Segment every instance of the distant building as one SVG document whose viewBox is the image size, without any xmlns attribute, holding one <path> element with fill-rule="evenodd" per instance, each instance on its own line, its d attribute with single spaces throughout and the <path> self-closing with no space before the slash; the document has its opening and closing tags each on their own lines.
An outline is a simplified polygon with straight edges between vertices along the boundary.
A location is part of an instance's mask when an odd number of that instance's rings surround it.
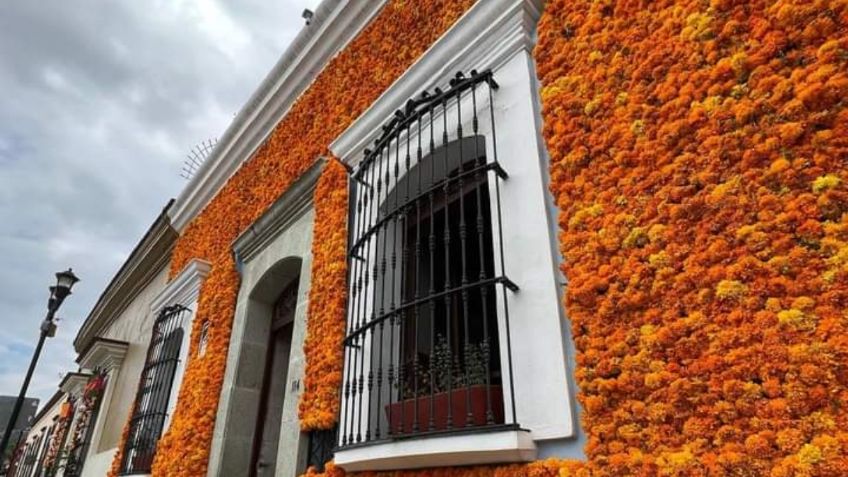
<svg viewBox="0 0 848 477">
<path fill-rule="evenodd" d="M 26 398 L 23 405 L 20 413 L 13 429 L 12 437 L 9 444 L 10 448 L 14 447 L 22 435 L 29 426 L 38 408 L 39 402 L 38 398 Z M 5 433 L 17 396 L 0 396 L 0 434 Z M 4 467 L 7 453 L 5 451 L 2 456 L 2 462 L 0 462 L 0 470 Z"/>
</svg>

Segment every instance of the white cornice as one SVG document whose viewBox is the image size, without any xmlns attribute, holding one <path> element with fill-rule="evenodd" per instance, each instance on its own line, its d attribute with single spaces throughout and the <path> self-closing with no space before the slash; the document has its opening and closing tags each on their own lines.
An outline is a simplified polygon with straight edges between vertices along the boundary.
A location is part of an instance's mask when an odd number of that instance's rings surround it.
<svg viewBox="0 0 848 477">
<path fill-rule="evenodd" d="M 198 299 L 200 287 L 211 269 L 211 265 L 205 261 L 197 259 L 192 259 L 183 269 L 153 300 L 151 306 L 151 310 L 155 316 L 162 308 L 176 304 L 187 306 L 191 305 Z"/>
<path fill-rule="evenodd" d="M 175 228 L 181 232 L 216 194 L 245 161 L 249 159 L 268 137 L 300 95 L 323 69 L 330 59 L 348 43 L 371 19 L 381 8 L 386 0 L 324 0 L 316 10 L 311 24 L 302 30 L 221 137 L 213 151 L 181 193 L 169 213 Z"/>
<path fill-rule="evenodd" d="M 86 385 L 91 377 L 91 373 L 68 372 L 60 383 L 59 389 L 63 392 L 76 397 L 80 396 Z"/>
<path fill-rule="evenodd" d="M 358 163 L 364 150 L 379 134 L 382 125 L 409 99 L 437 86 L 445 87 L 457 71 L 467 73 L 474 69 L 481 71 L 488 69 L 496 70 L 518 52 L 533 49 L 536 24 L 541 14 L 543 0 L 483 0 L 478 2 L 461 17 L 453 27 L 426 51 L 422 57 L 399 78 L 341 135 L 330 146 L 330 151 L 350 165 Z"/>
<path fill-rule="evenodd" d="M 128 343 L 111 339 L 95 338 L 87 349 L 78 357 L 77 362 L 81 368 L 90 370 L 99 369 L 106 371 L 120 368 L 128 348 Z"/>
</svg>

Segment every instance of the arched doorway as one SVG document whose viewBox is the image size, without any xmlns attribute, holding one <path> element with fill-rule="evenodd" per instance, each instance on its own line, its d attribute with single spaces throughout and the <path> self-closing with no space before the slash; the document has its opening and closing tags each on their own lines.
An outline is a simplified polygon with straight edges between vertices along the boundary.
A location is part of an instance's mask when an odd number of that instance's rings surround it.
<svg viewBox="0 0 848 477">
<path fill-rule="evenodd" d="M 232 249 L 241 280 L 235 308 L 225 371 L 210 452 L 209 477 L 264 476 L 286 477 L 303 474 L 307 462 L 309 435 L 301 431 L 298 405 L 305 364 L 304 350 L 310 282 L 312 238 L 314 215 L 309 202 L 321 169 L 319 163 L 285 193 L 233 243 Z"/>
<path fill-rule="evenodd" d="M 272 306 L 271 324 L 265 360 L 265 366 L 260 394 L 251 461 L 251 477 L 267 477 L 274 475 L 284 403 L 286 396 L 286 388 L 289 360 L 291 352 L 295 313 L 298 299 L 299 277 L 295 277 L 286 284 Z"/>
</svg>

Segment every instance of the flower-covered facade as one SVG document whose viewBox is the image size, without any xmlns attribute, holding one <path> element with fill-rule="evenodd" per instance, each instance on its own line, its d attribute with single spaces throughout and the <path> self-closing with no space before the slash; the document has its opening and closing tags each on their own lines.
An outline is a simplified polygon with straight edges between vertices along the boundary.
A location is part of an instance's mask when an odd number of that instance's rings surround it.
<svg viewBox="0 0 848 477">
<path fill-rule="evenodd" d="M 140 413 L 129 414 L 110 475 L 147 464 L 153 476 L 236 475 L 339 475 L 552 476 L 692 475 L 837 476 L 848 474 L 848 300 L 848 1 L 625 1 L 391 0 L 359 3 L 327 1 L 260 90 L 200 174 L 169 212 L 179 234 L 171 257 L 168 307 L 178 302 L 192 310 L 184 324 L 185 347 L 173 350 L 181 366 L 150 377 L 170 376 L 163 422 L 139 424 Z M 166 345 L 148 352 L 149 363 L 167 362 Z M 157 435 L 147 463 L 138 442 Z M 300 283 L 288 300 L 281 293 L 290 283 Z M 471 401 L 486 405 L 478 421 Z M 454 426 L 452 412 L 467 420 Z"/>
</svg>

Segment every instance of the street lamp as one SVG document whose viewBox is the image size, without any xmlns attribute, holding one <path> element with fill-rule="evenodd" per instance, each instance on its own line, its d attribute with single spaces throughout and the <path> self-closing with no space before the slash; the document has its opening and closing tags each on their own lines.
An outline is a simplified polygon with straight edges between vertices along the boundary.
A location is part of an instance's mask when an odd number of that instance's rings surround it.
<svg viewBox="0 0 848 477">
<path fill-rule="evenodd" d="M 29 384 L 46 338 L 55 336 L 56 326 L 54 319 L 57 311 L 66 297 L 71 294 L 72 286 L 79 281 L 70 268 L 68 270 L 56 273 L 56 285 L 49 287 L 50 297 L 48 301 L 48 310 L 45 318 L 40 327 L 41 332 L 39 340 L 16 402 L 5 430 L 0 447 L 0 459 L 4 458 L 11 435 L 24 401 Z"/>
</svg>

